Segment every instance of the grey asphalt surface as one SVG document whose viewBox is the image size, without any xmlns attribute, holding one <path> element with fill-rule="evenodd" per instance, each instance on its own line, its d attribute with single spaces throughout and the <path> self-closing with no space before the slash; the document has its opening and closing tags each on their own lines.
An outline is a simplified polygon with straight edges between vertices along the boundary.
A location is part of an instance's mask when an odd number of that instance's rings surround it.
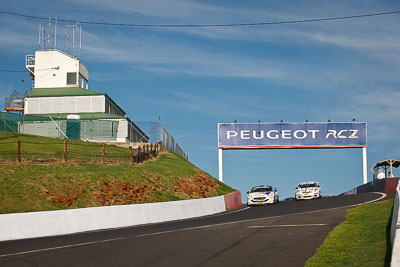
<svg viewBox="0 0 400 267">
<path fill-rule="evenodd" d="M 12 241 L 0 242 L 0 266 L 189 266 L 303 266 L 307 259 L 312 256 L 331 230 L 345 219 L 346 211 L 350 205 L 367 202 L 381 197 L 377 192 L 357 195 L 329 197 L 316 200 L 298 201 L 284 201 L 276 205 L 248 208 L 244 206 L 240 209 L 231 212 L 186 220 L 70 235 Z"/>
</svg>

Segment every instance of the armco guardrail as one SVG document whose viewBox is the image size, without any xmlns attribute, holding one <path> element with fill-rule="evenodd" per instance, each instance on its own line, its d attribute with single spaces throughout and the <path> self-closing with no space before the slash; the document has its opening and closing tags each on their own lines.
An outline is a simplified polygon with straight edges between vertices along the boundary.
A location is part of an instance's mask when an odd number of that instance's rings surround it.
<svg viewBox="0 0 400 267">
<path fill-rule="evenodd" d="M 395 178 L 391 178 L 376 180 L 378 179 L 369 182 L 365 184 L 359 186 L 348 191 L 343 193 L 343 195 L 347 195 L 363 193 L 374 192 L 395 192 L 396 190 L 397 185 L 400 179 L 400 177 L 393 177 Z"/>
<path fill-rule="evenodd" d="M 239 191 L 222 196 L 209 198 L 155 203 L 111 206 L 64 210 L 7 214 L 0 215 L 0 241 L 40 237 L 69 234 L 104 229 L 133 226 L 142 224 L 155 223 L 204 216 L 222 212 L 235 208 L 241 205 L 241 196 Z"/>
<path fill-rule="evenodd" d="M 400 185 L 400 181 L 397 185 L 395 196 L 395 201 L 393 209 L 392 219 L 391 230 L 390 234 L 392 247 L 392 253 L 391 266 L 394 267 L 399 267 L 400 265 L 400 228 L 399 211 Z"/>
</svg>

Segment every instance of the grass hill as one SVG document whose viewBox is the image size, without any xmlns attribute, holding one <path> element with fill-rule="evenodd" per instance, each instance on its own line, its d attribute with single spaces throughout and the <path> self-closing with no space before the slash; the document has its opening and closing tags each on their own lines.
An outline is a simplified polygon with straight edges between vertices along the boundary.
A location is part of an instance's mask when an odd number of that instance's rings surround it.
<svg viewBox="0 0 400 267">
<path fill-rule="evenodd" d="M 160 153 L 158 157 L 151 159 L 140 164 L 132 165 L 126 162 L 108 162 L 104 164 L 97 162 L 68 161 L 42 160 L 40 155 L 50 155 L 59 152 L 63 140 L 35 136 L 0 132 L 0 213 L 9 213 L 91 207 L 100 206 L 156 202 L 211 197 L 237 191 L 220 182 L 178 155 L 167 152 Z M 82 153 L 93 153 L 102 145 L 79 141 L 67 141 L 75 144 Z M 11 151 L 15 151 L 17 139 L 21 141 L 24 153 L 30 156 L 17 163 L 13 160 Z M 129 149 L 122 148 L 108 145 L 106 149 L 114 153 L 129 154 Z M 39 155 L 33 161 L 30 157 L 35 154 Z"/>
</svg>

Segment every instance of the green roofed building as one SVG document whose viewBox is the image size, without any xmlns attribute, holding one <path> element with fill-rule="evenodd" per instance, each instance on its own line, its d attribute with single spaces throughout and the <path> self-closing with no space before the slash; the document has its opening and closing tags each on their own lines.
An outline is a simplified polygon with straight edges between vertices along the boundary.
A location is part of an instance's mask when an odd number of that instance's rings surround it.
<svg viewBox="0 0 400 267">
<path fill-rule="evenodd" d="M 55 49 L 49 50 L 37 50 L 35 54 L 26 56 L 26 66 L 29 71 L 35 87 L 24 97 L 23 117 L 22 115 L 19 128 L 20 133 L 34 134 L 44 136 L 93 141 L 122 142 L 148 142 L 149 138 L 133 121 L 126 117 L 126 113 L 106 94 L 88 89 L 89 71 L 77 58 Z"/>
</svg>

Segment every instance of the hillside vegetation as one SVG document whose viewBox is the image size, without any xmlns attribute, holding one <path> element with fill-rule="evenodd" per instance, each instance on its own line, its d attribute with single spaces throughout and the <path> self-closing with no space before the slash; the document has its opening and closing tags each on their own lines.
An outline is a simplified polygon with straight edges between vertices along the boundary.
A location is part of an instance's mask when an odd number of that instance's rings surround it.
<svg viewBox="0 0 400 267">
<path fill-rule="evenodd" d="M 178 155 L 167 152 L 161 153 L 158 157 L 136 165 L 125 163 L 101 163 L 70 161 L 65 163 L 60 161 L 53 162 L 42 161 L 38 162 L 26 161 L 19 163 L 4 160 L 4 151 L 9 150 L 10 139 L 19 139 L 23 143 L 38 141 L 42 143 L 60 143 L 62 140 L 25 135 L 19 135 L 0 132 L 0 213 L 7 213 L 79 208 L 112 205 L 143 203 L 210 197 L 226 194 L 235 190 L 213 178 L 209 175 Z M 93 148 L 93 144 L 79 141 L 73 141 L 80 144 L 80 151 L 87 145 L 89 150 Z M 122 153 L 127 153 L 128 149 L 120 148 L 113 148 Z M 44 150 L 49 151 L 52 145 L 42 145 Z"/>
</svg>

